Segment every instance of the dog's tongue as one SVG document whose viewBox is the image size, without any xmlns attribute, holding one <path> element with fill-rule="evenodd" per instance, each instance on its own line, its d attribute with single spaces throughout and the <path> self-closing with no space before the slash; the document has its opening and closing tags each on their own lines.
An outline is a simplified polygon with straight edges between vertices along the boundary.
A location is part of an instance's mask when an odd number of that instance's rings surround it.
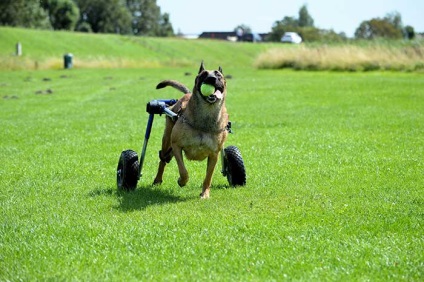
<svg viewBox="0 0 424 282">
<path fill-rule="evenodd" d="M 212 94 L 216 96 L 216 98 L 221 99 L 223 98 L 223 95 L 221 91 L 220 90 L 216 90 L 214 94 Z"/>
</svg>

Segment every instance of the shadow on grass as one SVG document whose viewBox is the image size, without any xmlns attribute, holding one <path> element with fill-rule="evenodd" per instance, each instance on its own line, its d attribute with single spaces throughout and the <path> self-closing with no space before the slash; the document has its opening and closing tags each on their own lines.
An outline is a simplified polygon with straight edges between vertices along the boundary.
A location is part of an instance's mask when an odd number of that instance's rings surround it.
<svg viewBox="0 0 424 282">
<path fill-rule="evenodd" d="M 216 190 L 220 190 L 233 189 L 236 187 L 233 187 L 228 184 L 212 184 L 211 189 L 211 191 Z"/>
<path fill-rule="evenodd" d="M 160 205 L 164 204 L 182 202 L 188 199 L 178 196 L 174 195 L 168 190 L 164 190 L 159 186 L 148 185 L 150 186 L 146 186 L 138 187 L 136 190 L 127 192 L 128 191 L 117 191 L 118 196 L 120 200 L 120 204 L 118 209 L 125 212 L 144 209 L 149 206 L 154 205 Z"/>
<path fill-rule="evenodd" d="M 118 198 L 119 204 L 116 208 L 123 212 L 129 212 L 137 210 L 143 210 L 149 206 L 156 205 L 162 205 L 164 204 L 182 202 L 189 199 L 186 197 L 182 197 L 172 194 L 172 192 L 168 190 L 161 189 L 161 186 L 147 185 L 149 186 L 141 186 L 137 187 L 134 191 L 122 191 L 115 188 L 97 189 L 90 192 L 89 196 L 93 197 L 106 196 L 114 196 Z"/>
</svg>

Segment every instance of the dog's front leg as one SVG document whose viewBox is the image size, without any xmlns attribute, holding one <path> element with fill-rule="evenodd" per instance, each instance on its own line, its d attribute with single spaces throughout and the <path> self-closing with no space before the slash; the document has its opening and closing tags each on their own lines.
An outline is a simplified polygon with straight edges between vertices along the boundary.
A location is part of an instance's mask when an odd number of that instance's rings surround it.
<svg viewBox="0 0 424 282">
<path fill-rule="evenodd" d="M 188 171 L 187 170 L 184 164 L 182 150 L 183 149 L 177 146 L 178 145 L 173 145 L 172 147 L 175 159 L 177 163 L 179 171 L 180 176 L 178 180 L 178 183 L 180 187 L 182 187 L 186 185 L 189 179 Z"/>
<path fill-rule="evenodd" d="M 207 165 L 207 169 L 205 178 L 203 184 L 203 189 L 201 195 L 200 193 L 200 197 L 203 199 L 205 199 L 209 198 L 211 182 L 212 182 L 212 178 L 215 167 L 217 163 L 218 158 L 218 154 L 214 155 L 212 155 L 208 157 Z"/>
</svg>

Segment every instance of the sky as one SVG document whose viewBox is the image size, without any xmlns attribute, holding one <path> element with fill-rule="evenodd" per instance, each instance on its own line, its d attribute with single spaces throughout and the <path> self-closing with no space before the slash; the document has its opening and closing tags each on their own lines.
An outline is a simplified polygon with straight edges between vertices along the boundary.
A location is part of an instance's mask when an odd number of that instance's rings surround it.
<svg viewBox="0 0 424 282">
<path fill-rule="evenodd" d="M 333 29 L 336 33 L 345 32 L 347 36 L 353 37 L 355 31 L 362 21 L 369 20 L 373 18 L 382 18 L 389 13 L 397 11 L 401 14 L 403 24 L 413 26 L 416 32 L 424 32 L 424 0 L 308 0 L 251 0 L 208 0 L 197 1 L 193 0 L 157 0 L 157 4 L 161 9 L 161 13 L 168 13 L 175 33 L 182 33 L 188 35 L 197 35 L 205 31 L 232 31 L 238 26 L 243 24 L 251 28 L 254 33 L 266 33 L 271 31 L 273 25 L 277 20 L 281 20 L 286 16 L 298 18 L 298 12 L 302 5 L 306 4 L 309 13 L 314 20 L 314 26 L 323 29 Z"/>
</svg>

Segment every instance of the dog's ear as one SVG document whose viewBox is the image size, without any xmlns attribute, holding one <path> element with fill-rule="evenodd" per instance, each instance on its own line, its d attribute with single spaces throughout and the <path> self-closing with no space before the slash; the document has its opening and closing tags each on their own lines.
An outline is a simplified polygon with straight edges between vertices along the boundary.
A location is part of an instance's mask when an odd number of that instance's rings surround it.
<svg viewBox="0 0 424 282">
<path fill-rule="evenodd" d="M 219 66 L 218 70 L 222 75 L 223 73 L 223 71 L 221 66 Z"/>
<path fill-rule="evenodd" d="M 203 60 L 202 60 L 198 74 L 199 74 L 203 71 L 205 70 L 204 64 Z"/>
</svg>

